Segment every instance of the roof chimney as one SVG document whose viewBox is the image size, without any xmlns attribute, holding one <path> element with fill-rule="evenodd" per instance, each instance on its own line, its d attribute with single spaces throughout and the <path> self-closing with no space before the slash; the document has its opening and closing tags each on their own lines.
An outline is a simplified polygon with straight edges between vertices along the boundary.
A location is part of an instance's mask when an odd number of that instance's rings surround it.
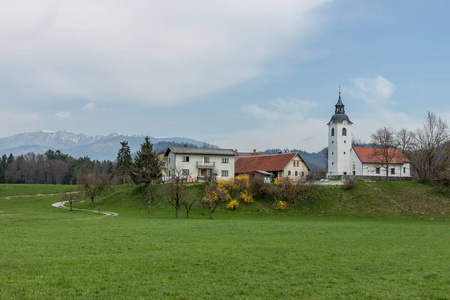
<svg viewBox="0 0 450 300">
<path fill-rule="evenodd" d="M 187 148 L 187 145 L 185 143 L 184 148 Z"/>
<path fill-rule="evenodd" d="M 253 149 L 253 155 L 256 155 L 257 154 L 256 149 Z"/>
</svg>

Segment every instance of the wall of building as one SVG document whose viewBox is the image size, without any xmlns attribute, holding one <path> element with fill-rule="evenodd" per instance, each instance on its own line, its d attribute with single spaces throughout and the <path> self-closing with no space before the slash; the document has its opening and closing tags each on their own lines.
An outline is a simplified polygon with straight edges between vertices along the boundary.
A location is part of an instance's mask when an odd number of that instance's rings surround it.
<svg viewBox="0 0 450 300">
<path fill-rule="evenodd" d="M 174 175 L 174 171 L 178 172 L 182 174 L 183 170 L 188 170 L 189 175 L 185 175 L 190 179 L 195 180 L 199 177 L 199 169 L 211 169 L 212 174 L 216 173 L 219 179 L 221 178 L 226 179 L 230 179 L 234 178 L 234 171 L 235 157 L 233 156 L 214 155 L 182 154 L 177 154 L 170 152 L 168 156 L 168 171 L 169 177 Z M 222 171 L 228 171 L 228 176 L 222 176 Z M 210 162 L 205 164 L 205 157 L 209 157 Z M 223 163 L 222 160 L 223 158 L 228 159 L 228 163 Z M 189 161 L 184 161 L 183 157 L 189 157 Z"/>
<path fill-rule="evenodd" d="M 344 175 L 344 174 L 351 175 L 351 160 L 352 138 L 352 126 L 345 121 L 342 123 L 331 123 L 328 127 L 328 172 L 329 176 Z M 347 129 L 346 130 L 346 136 L 343 136 L 342 133 L 343 128 Z M 334 128 L 334 136 L 332 136 L 332 131 Z"/>
<path fill-rule="evenodd" d="M 292 180 L 294 181 L 301 180 L 305 180 L 307 175 L 308 175 L 308 168 L 304 162 L 302 161 L 300 157 L 296 155 L 286 166 L 283 170 L 283 177 L 287 177 Z M 297 162 L 299 166 L 297 168 Z M 295 165 L 294 167 L 294 163 L 295 161 Z M 289 174 L 290 171 L 290 176 Z"/>
</svg>

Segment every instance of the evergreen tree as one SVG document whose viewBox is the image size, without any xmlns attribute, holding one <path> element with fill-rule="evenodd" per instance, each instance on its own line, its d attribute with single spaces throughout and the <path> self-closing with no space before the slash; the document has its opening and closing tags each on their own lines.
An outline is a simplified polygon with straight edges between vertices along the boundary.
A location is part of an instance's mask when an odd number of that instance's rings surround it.
<svg viewBox="0 0 450 300">
<path fill-rule="evenodd" d="M 11 152 L 7 160 L 7 166 L 12 164 L 15 160 L 15 159 L 12 153 Z"/>
<path fill-rule="evenodd" d="M 147 136 L 139 151 L 138 151 L 132 166 L 131 179 L 137 184 L 143 185 L 147 190 L 147 204 L 149 212 L 149 216 L 151 219 L 151 209 L 153 202 L 152 196 L 151 185 L 152 181 L 160 177 L 161 175 L 161 170 L 160 163 L 154 151 L 153 150 L 153 146 L 151 142 L 149 137 Z"/>
<path fill-rule="evenodd" d="M 131 151 L 127 141 L 122 141 L 124 142 L 120 142 L 121 146 L 118 153 L 116 161 L 116 174 L 122 179 L 122 183 L 124 183 L 129 182 L 130 176 L 131 171 L 133 162 L 132 161 Z"/>
</svg>

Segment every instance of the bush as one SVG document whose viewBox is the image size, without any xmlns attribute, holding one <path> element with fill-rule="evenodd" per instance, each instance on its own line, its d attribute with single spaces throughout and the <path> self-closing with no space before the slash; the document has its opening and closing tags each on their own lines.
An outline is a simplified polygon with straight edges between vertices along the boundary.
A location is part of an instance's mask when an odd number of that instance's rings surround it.
<svg viewBox="0 0 450 300">
<path fill-rule="evenodd" d="M 343 188 L 345 190 L 352 190 L 356 188 L 356 180 L 353 178 L 349 178 L 351 179 L 347 179 L 344 183 Z"/>
<path fill-rule="evenodd" d="M 226 208 L 232 210 L 233 210 L 239 206 L 239 202 L 236 200 L 232 200 L 227 204 Z"/>
<path fill-rule="evenodd" d="M 283 201 L 279 200 L 281 201 L 277 201 L 275 205 L 275 209 L 278 210 L 284 211 L 287 207 L 287 203 L 284 201 Z"/>
</svg>

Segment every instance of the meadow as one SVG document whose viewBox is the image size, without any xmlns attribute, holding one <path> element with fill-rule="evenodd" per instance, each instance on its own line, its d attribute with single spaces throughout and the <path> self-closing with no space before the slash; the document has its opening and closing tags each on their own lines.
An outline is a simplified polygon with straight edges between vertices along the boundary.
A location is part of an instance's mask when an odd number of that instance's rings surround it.
<svg viewBox="0 0 450 300">
<path fill-rule="evenodd" d="M 275 212 L 256 204 L 233 211 L 218 210 L 210 221 L 198 206 L 191 214 L 191 218 L 174 219 L 174 210 L 162 202 L 156 202 L 151 220 L 140 200 L 130 199 L 137 191 L 131 187 L 120 187 L 99 200 L 97 209 L 119 212 L 118 217 L 107 217 L 87 211 L 72 211 L 51 207 L 62 198 L 53 193 L 67 189 L 63 185 L 45 189 L 27 186 L 29 195 L 47 193 L 47 196 L 10 198 L 5 197 L 24 194 L 21 186 L 1 185 L 0 190 L 0 299 L 61 299 L 76 298 L 97 299 L 172 298 L 179 299 L 218 298 L 270 299 L 277 298 L 315 299 L 449 299 L 450 290 L 450 222 L 426 206 L 427 218 L 417 217 L 405 218 L 411 210 L 399 217 L 386 217 L 383 206 L 374 204 L 380 196 L 365 195 L 374 208 L 366 210 L 372 215 L 351 214 L 359 208 L 357 193 L 368 193 L 366 188 L 339 195 L 341 189 L 329 188 L 320 202 L 294 210 Z M 385 193 L 393 200 L 397 189 L 385 183 Z M 342 209 L 341 197 L 347 198 L 347 210 Z M 439 198 L 439 206 L 445 205 L 447 198 Z M 156 197 L 161 197 L 162 191 L 155 190 Z M 88 207 L 87 203 L 79 203 L 78 207 Z M 338 200 L 331 202 L 333 193 Z"/>
</svg>

